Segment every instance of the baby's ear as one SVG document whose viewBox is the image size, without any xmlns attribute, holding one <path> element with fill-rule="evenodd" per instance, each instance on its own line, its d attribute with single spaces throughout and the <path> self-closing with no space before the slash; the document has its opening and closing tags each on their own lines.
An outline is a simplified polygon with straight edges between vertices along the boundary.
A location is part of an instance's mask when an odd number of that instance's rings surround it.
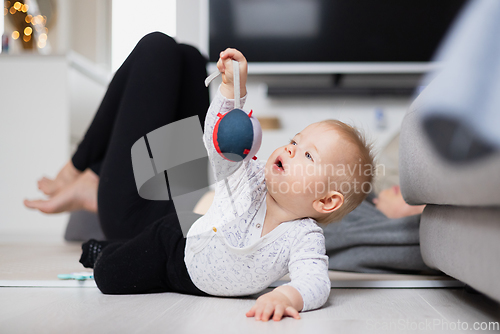
<svg viewBox="0 0 500 334">
<path fill-rule="evenodd" d="M 339 209 L 343 205 L 344 201 L 344 196 L 340 192 L 334 191 L 321 198 L 317 199 L 313 202 L 313 206 L 316 211 L 322 214 L 328 214 L 333 212 Z"/>
</svg>

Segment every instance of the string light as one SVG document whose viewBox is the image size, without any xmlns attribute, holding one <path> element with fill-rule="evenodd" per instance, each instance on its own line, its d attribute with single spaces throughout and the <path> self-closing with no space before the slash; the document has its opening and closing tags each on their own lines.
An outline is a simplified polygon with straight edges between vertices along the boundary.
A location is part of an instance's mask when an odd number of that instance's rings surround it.
<svg viewBox="0 0 500 334">
<path fill-rule="evenodd" d="M 35 16 L 28 14 L 30 6 L 22 1 L 15 1 L 11 7 L 11 1 L 4 1 L 4 15 L 22 15 L 26 24 L 29 24 L 23 28 L 19 27 L 21 30 L 12 32 L 12 39 L 16 40 L 20 38 L 23 31 L 24 33 L 22 40 L 27 43 L 31 41 L 33 35 L 33 40 L 36 44 L 35 45 L 40 49 L 44 48 L 48 49 L 51 47 L 48 43 L 48 30 L 45 26 L 47 23 L 47 16 L 39 14 Z M 18 11 L 21 14 L 17 14 Z"/>
</svg>

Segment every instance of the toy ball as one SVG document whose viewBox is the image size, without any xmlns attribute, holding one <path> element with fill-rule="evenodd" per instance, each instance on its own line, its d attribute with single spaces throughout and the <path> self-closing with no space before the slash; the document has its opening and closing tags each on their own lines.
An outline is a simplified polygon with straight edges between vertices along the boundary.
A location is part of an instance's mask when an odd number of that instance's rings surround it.
<svg viewBox="0 0 500 334">
<path fill-rule="evenodd" d="M 225 159 L 230 161 L 237 162 L 252 159 L 256 159 L 255 155 L 260 148 L 262 137 L 262 132 L 260 124 L 256 118 L 252 116 L 252 111 L 248 114 L 240 109 L 234 109 L 224 115 L 218 114 L 219 118 L 215 126 L 213 134 L 213 143 L 218 153 Z"/>
</svg>

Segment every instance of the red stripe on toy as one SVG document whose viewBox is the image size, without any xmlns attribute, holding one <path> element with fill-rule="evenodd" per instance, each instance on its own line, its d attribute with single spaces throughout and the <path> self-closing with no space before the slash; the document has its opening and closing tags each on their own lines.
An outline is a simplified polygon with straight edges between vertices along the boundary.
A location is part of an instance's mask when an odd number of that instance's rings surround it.
<svg viewBox="0 0 500 334">
<path fill-rule="evenodd" d="M 219 113 L 218 116 L 220 117 L 216 123 L 214 127 L 213 136 L 213 143 L 216 150 L 222 158 L 223 158 L 228 161 L 235 162 L 237 162 L 236 161 L 229 159 L 224 155 L 220 148 L 218 144 L 217 136 L 218 130 L 219 125 L 224 116 L 228 114 L 223 115 Z"/>
<path fill-rule="evenodd" d="M 257 160 L 257 157 L 255 156 L 251 159 L 256 160 Z"/>
<path fill-rule="evenodd" d="M 252 115 L 253 111 L 252 109 L 248 115 L 250 118 Z"/>
<path fill-rule="evenodd" d="M 214 126 L 213 137 L 213 143 L 216 150 L 221 156 L 223 156 L 219 146 L 218 144 L 217 137 L 218 130 L 219 124 L 222 119 L 223 118 L 219 118 L 219 119 L 216 123 L 215 128 Z"/>
<path fill-rule="evenodd" d="M 250 151 L 251 150 L 245 149 L 244 148 L 243 154 L 248 154 Z"/>
</svg>

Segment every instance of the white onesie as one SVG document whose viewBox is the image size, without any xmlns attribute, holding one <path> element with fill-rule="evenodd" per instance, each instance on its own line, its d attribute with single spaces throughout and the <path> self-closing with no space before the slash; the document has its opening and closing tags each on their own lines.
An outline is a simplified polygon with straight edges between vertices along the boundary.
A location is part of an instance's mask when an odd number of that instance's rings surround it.
<svg viewBox="0 0 500 334">
<path fill-rule="evenodd" d="M 217 152 L 212 142 L 213 131 L 219 113 L 223 115 L 234 108 L 234 100 L 226 99 L 219 91 L 211 104 L 206 117 L 204 133 L 204 141 L 215 175 L 216 180 L 214 201 L 206 214 L 195 222 L 188 232 L 185 253 L 185 263 L 192 281 L 199 289 L 211 295 L 224 296 L 240 296 L 258 293 L 286 274 L 290 273 L 291 282 L 287 284 L 297 289 L 303 298 L 303 311 L 319 308 L 325 303 L 329 296 L 331 285 L 328 275 L 328 258 L 325 254 L 325 245 L 323 232 L 313 219 L 307 218 L 284 222 L 261 238 L 262 229 L 266 212 L 266 200 L 265 163 L 254 160 L 235 163 L 224 159 Z M 241 99 L 242 106 L 247 97 Z M 232 196 L 228 195 L 228 187 Z M 229 173 L 233 173 L 224 179 Z"/>
</svg>

